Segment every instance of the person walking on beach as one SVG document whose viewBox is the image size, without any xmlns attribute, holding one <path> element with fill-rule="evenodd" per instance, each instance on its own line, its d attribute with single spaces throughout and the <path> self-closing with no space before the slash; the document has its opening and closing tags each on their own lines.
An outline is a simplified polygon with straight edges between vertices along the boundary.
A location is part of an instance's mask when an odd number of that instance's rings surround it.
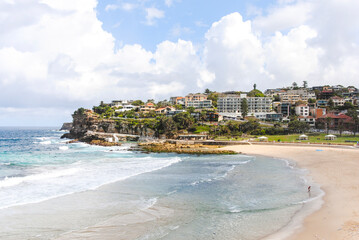
<svg viewBox="0 0 359 240">
<path fill-rule="evenodd" d="M 311 190 L 311 186 L 308 186 L 308 192 L 309 194 Z"/>
</svg>

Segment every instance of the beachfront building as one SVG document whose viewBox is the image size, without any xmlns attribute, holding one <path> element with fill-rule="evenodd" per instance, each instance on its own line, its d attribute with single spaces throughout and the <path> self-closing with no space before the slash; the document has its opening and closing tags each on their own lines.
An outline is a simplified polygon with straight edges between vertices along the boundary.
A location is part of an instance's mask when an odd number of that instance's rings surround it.
<svg viewBox="0 0 359 240">
<path fill-rule="evenodd" d="M 288 117 L 290 115 L 290 111 L 291 105 L 290 103 L 282 103 L 278 105 L 277 108 L 277 112 L 281 114 L 282 114 L 283 117 Z"/>
<path fill-rule="evenodd" d="M 221 97 L 219 97 L 217 103 L 218 112 L 223 113 L 234 113 L 241 114 L 241 108 L 242 102 L 245 98 L 247 100 L 248 112 L 248 116 L 255 113 L 267 113 L 272 111 L 272 99 L 269 97 L 248 97 L 244 94 L 238 95 L 230 94 L 232 95 L 228 95 Z"/>
<path fill-rule="evenodd" d="M 302 104 L 300 105 L 299 105 L 295 107 L 295 111 L 296 115 L 305 117 L 309 116 L 309 106 L 307 105 Z"/>
</svg>

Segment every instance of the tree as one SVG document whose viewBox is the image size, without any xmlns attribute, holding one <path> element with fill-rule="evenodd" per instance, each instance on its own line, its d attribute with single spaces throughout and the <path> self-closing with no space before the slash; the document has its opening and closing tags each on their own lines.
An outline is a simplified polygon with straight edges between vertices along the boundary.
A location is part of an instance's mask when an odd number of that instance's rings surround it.
<svg viewBox="0 0 359 240">
<path fill-rule="evenodd" d="M 248 93 L 248 97 L 265 97 L 265 96 L 261 91 L 257 89 L 254 89 Z"/>
<path fill-rule="evenodd" d="M 309 100 L 308 98 L 308 103 L 316 103 L 316 99 L 314 99 L 310 98 Z"/>
<path fill-rule="evenodd" d="M 207 98 L 208 100 L 212 100 L 212 105 L 215 107 L 217 107 L 217 103 L 219 95 L 219 93 L 215 92 L 210 92 L 210 93 Z"/>
<path fill-rule="evenodd" d="M 81 107 L 82 108 L 79 108 L 75 111 L 74 111 L 73 115 L 83 115 L 85 113 L 85 109 Z"/>
<path fill-rule="evenodd" d="M 298 84 L 295 82 L 293 82 L 292 85 L 293 89 L 298 89 Z"/>
<path fill-rule="evenodd" d="M 349 109 L 347 115 L 351 117 L 352 117 L 353 121 L 353 127 L 354 137 L 356 136 L 356 132 L 358 132 L 359 130 L 359 119 L 357 111 L 354 109 Z"/>
<path fill-rule="evenodd" d="M 187 110 L 188 113 L 190 114 L 194 112 L 195 110 L 195 108 L 193 107 L 188 107 Z"/>
<path fill-rule="evenodd" d="M 188 129 L 194 122 L 193 118 L 191 116 L 188 112 L 181 112 L 183 113 L 179 113 L 173 116 L 173 119 L 176 124 L 178 129 Z"/>
<path fill-rule="evenodd" d="M 290 122 L 289 122 L 288 126 L 288 130 L 291 132 L 296 133 L 303 133 L 309 130 L 309 125 L 307 123 L 299 121 L 300 120 L 294 120 Z"/>
<path fill-rule="evenodd" d="M 256 90 L 256 84 L 254 84 L 253 87 L 254 90 Z"/>
<path fill-rule="evenodd" d="M 242 117 L 245 118 L 247 116 L 248 112 L 248 104 L 247 99 L 244 98 L 241 102 L 241 109 Z"/>
<path fill-rule="evenodd" d="M 145 105 L 143 104 L 145 103 L 141 100 L 136 100 L 132 102 L 132 105 L 137 106 Z"/>
<path fill-rule="evenodd" d="M 172 118 L 170 117 L 163 116 L 159 118 L 155 127 L 156 133 L 158 137 L 160 133 L 161 134 L 165 134 L 167 138 L 172 138 L 175 134 L 177 130 L 177 128 L 176 124 Z"/>
<path fill-rule="evenodd" d="M 212 93 L 211 92 L 208 88 L 206 90 L 205 88 L 205 93 L 208 94 Z"/>
<path fill-rule="evenodd" d="M 307 81 L 303 81 L 303 88 L 307 88 L 308 86 L 308 85 Z"/>
</svg>

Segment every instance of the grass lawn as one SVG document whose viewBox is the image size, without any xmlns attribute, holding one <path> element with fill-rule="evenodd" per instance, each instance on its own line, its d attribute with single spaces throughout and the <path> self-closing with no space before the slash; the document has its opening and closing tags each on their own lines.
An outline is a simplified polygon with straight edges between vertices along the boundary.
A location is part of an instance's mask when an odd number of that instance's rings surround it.
<svg viewBox="0 0 359 240">
<path fill-rule="evenodd" d="M 337 136 L 336 140 L 325 140 L 325 136 L 328 134 L 321 134 L 317 135 L 305 134 L 308 136 L 308 140 L 299 140 L 299 136 L 302 134 L 295 134 L 291 135 L 266 135 L 264 136 L 268 137 L 268 141 L 271 142 L 280 140 L 280 142 L 297 142 L 308 143 L 306 142 L 315 143 L 335 143 L 351 145 L 356 144 L 356 142 L 359 142 L 359 136 L 354 137 L 354 136 L 349 135 Z M 219 136 L 214 139 L 217 140 L 230 141 L 228 140 L 236 141 L 246 140 L 249 138 L 244 138 L 238 137 L 237 139 L 232 137 Z M 256 138 L 261 136 L 253 136 L 249 137 L 256 140 L 254 141 L 260 141 Z M 347 141 L 354 141 L 352 142 L 345 142 Z"/>
</svg>

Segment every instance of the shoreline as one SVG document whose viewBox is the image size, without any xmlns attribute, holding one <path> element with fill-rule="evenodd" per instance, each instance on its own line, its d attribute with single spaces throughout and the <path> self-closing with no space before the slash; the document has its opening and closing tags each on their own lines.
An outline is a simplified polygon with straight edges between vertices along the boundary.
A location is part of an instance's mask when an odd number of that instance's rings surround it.
<svg viewBox="0 0 359 240">
<path fill-rule="evenodd" d="M 359 178 L 356 171 L 359 167 L 359 153 L 358 149 L 337 148 L 327 148 L 323 146 L 302 147 L 298 146 L 258 145 L 236 145 L 223 148 L 248 155 L 260 155 L 274 158 L 291 160 L 296 163 L 296 167 L 308 170 L 307 176 L 312 179 L 314 183 L 318 184 L 325 194 L 322 198 L 323 204 L 312 212 L 299 216 L 303 213 L 296 214 L 293 220 L 276 233 L 263 239 L 278 239 L 282 233 L 286 232 L 290 236 L 282 236 L 282 238 L 293 240 L 312 239 L 359 239 L 359 206 L 355 204 L 359 196 Z M 308 202 L 303 206 L 308 209 Z M 298 221 L 302 223 L 292 225 Z"/>
</svg>

